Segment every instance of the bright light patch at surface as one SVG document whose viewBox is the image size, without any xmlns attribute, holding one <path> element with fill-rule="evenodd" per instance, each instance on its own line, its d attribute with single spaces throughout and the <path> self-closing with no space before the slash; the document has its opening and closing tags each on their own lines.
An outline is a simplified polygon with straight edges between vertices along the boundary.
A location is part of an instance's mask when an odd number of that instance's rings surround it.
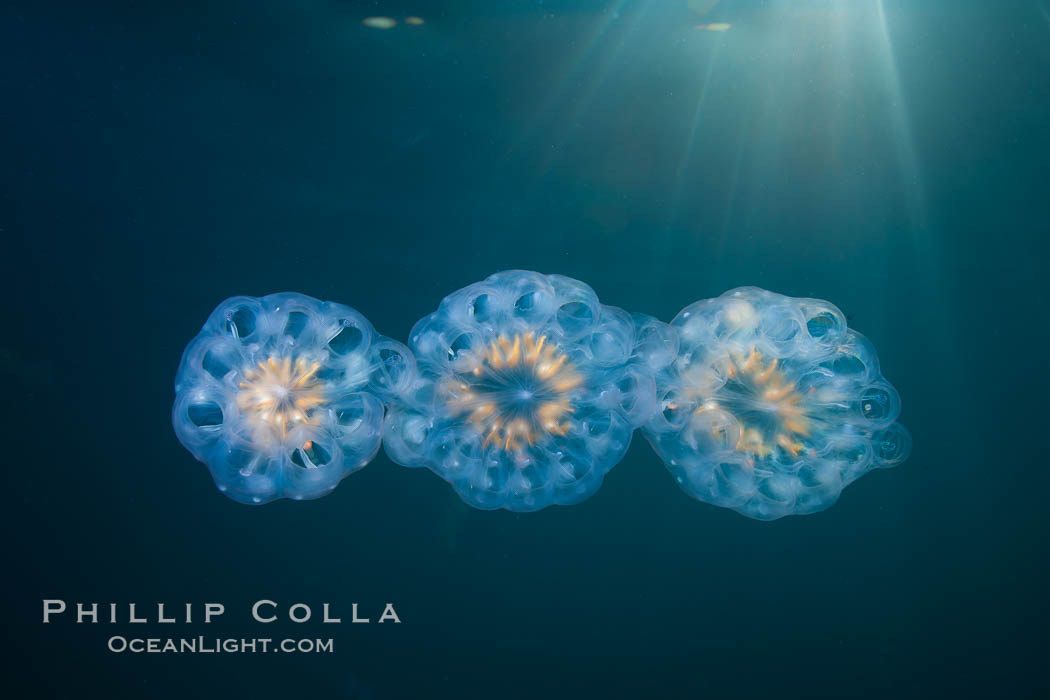
<svg viewBox="0 0 1050 700">
<path fill-rule="evenodd" d="M 395 19 L 389 17 L 377 16 L 369 17 L 362 20 L 363 24 L 368 27 L 378 29 L 387 30 L 395 27 L 397 23 Z"/>
</svg>

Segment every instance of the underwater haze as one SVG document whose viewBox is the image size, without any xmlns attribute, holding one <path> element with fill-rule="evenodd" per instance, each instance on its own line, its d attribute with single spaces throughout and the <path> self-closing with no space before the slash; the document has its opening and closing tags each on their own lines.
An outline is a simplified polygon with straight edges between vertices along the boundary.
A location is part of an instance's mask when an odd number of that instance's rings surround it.
<svg viewBox="0 0 1050 700">
<path fill-rule="evenodd" d="M 5 399 L 5 667 L 10 697 L 632 698 L 637 697 L 1034 697 L 1050 691 L 1046 672 L 1048 611 L 1046 425 L 1050 202 L 1050 0 L 374 0 L 11 3 L 0 6 L 0 271 L 8 312 L 0 352 Z M 640 433 L 588 501 L 529 513 L 472 510 L 434 473 L 397 466 L 383 452 L 324 499 L 246 506 L 225 498 L 171 429 L 174 377 L 183 350 L 223 298 L 292 291 L 354 307 L 382 334 L 399 341 L 448 294 L 503 269 L 564 275 L 587 282 L 604 302 L 669 321 L 685 306 L 743 285 L 831 301 L 878 350 L 882 373 L 898 389 L 914 446 L 908 462 L 858 479 L 829 510 L 763 523 L 686 496 Z M 41 600 L 151 605 L 222 602 L 228 613 L 214 625 L 41 624 Z M 110 636 L 334 637 L 333 654 L 131 654 L 106 650 Z M 332 607 L 345 624 L 254 624 L 246 613 L 258 599 Z M 402 624 L 375 624 L 385 602 L 394 604 Z M 373 624 L 348 624 L 354 602 Z"/>
</svg>

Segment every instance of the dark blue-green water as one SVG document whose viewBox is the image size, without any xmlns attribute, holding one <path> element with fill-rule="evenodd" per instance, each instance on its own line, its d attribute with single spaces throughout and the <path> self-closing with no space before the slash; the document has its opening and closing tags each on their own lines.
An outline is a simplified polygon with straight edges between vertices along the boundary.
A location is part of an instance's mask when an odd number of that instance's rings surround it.
<svg viewBox="0 0 1050 700">
<path fill-rule="evenodd" d="M 1050 231 L 1050 3 L 1037 1 L 724 0 L 702 15 L 683 0 L 348 2 L 181 2 L 14 3 L 0 8 L 0 257 L 6 317 L 0 343 L 0 381 L 4 387 L 5 697 L 370 697 L 1031 697 L 1047 691 L 1047 393 L 1046 236 Z M 686 304 L 746 284 L 835 302 L 879 350 L 885 375 L 899 390 L 915 447 L 907 464 L 865 476 L 825 513 L 764 523 L 687 498 L 640 436 L 593 499 L 526 515 L 471 510 L 434 474 L 395 466 L 383 455 L 323 500 L 248 508 L 225 498 L 172 434 L 169 415 L 179 354 L 217 303 L 230 295 L 293 290 L 355 306 L 385 334 L 400 339 L 449 292 L 504 268 L 566 274 L 592 284 L 603 302 L 669 319 Z M 42 599 L 141 605 L 224 602 L 228 612 L 213 625 L 41 624 Z M 334 654 L 115 654 L 105 648 L 112 636 L 333 637 Z M 335 607 L 343 625 L 253 624 L 247 610 L 260 598 Z M 374 617 L 391 601 L 402 624 L 346 625 L 353 601 Z M 382 30 L 362 25 L 364 16 L 413 16 L 425 22 Z M 712 21 L 732 24 L 726 33 L 695 28 Z"/>
</svg>

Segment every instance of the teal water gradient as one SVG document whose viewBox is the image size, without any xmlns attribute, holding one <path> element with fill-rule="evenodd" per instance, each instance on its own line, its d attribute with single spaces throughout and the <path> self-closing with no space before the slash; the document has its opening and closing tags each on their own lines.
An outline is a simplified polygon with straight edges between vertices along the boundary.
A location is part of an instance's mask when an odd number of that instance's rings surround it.
<svg viewBox="0 0 1050 700">
<path fill-rule="evenodd" d="M 684 2 L 187 2 L 14 4 L 0 10 L 3 164 L 0 171 L 1 268 L 8 307 L 0 360 L 8 416 L 4 423 L 8 597 L 4 659 L 22 696 L 279 697 L 584 697 L 1028 696 L 1045 689 L 1047 488 L 1045 417 L 1050 25 L 1046 2 L 722 1 L 709 15 L 695 16 Z M 178 356 L 216 303 L 229 296 L 291 290 L 352 305 L 387 335 L 399 339 L 448 292 L 511 267 L 563 274 L 592 284 L 603 302 L 669 319 L 685 305 L 742 284 L 831 300 L 877 346 L 885 375 L 898 388 L 915 447 L 907 464 L 862 478 L 826 513 L 763 524 L 686 498 L 641 439 L 587 503 L 528 515 L 469 510 L 437 476 L 396 467 L 383 456 L 321 501 L 248 508 L 229 502 L 173 436 L 168 417 Z M 130 625 L 40 625 L 41 598 L 91 602 L 224 602 L 229 612 L 214 628 L 144 625 L 149 635 L 334 636 L 335 656 L 132 656 L 106 653 L 105 639 Z M 246 617 L 259 598 L 340 606 L 395 604 L 403 624 L 258 628 Z M 424 16 L 425 24 L 377 31 L 359 21 L 371 14 Z M 731 22 L 725 33 L 696 30 L 696 23 Z"/>
</svg>

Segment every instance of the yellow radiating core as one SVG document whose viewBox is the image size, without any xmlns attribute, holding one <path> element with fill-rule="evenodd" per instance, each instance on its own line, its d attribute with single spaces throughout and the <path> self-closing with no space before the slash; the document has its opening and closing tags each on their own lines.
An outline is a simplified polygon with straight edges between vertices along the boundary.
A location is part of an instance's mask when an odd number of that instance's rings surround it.
<svg viewBox="0 0 1050 700">
<path fill-rule="evenodd" d="M 264 441 L 285 439 L 291 429 L 298 425 L 315 423 L 314 408 L 326 401 L 323 385 L 317 380 L 316 375 L 321 366 L 319 362 L 309 362 L 301 357 L 292 362 L 290 357 L 271 357 L 244 372 L 237 399 L 238 406 L 246 418 L 253 423 L 257 439 Z"/>
<path fill-rule="evenodd" d="M 484 436 L 484 446 L 494 445 L 509 451 L 533 445 L 546 435 L 565 436 L 570 427 L 566 417 L 574 411 L 571 405 L 571 392 L 583 382 L 582 378 L 565 355 L 544 336 L 537 338 L 533 332 L 509 336 L 501 335 L 487 346 L 461 380 L 450 381 L 446 386 L 450 408 L 466 417 Z M 515 373 L 514 381 L 507 380 L 511 373 Z"/>
<path fill-rule="evenodd" d="M 741 433 L 735 449 L 767 458 L 773 451 L 775 445 L 796 457 L 806 449 L 800 439 L 809 436 L 811 429 L 809 420 L 797 387 L 780 368 L 777 358 L 766 362 L 760 353 L 753 346 L 747 355 L 731 353 L 728 370 L 728 377 L 750 386 L 756 397 L 777 420 L 779 428 L 770 441 L 764 437 L 762 431 L 741 422 Z M 696 409 L 697 414 L 710 410 L 711 406 L 707 404 Z"/>
</svg>

